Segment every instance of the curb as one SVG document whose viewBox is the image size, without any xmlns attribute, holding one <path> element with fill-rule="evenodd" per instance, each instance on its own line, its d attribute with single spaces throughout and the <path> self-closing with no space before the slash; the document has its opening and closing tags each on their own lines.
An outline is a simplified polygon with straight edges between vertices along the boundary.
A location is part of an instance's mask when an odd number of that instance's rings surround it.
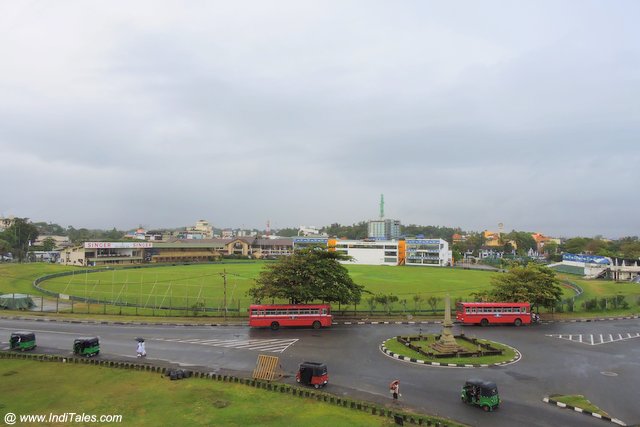
<svg viewBox="0 0 640 427">
<path fill-rule="evenodd" d="M 639 319 L 640 315 L 634 315 L 632 316 L 614 317 L 592 318 L 569 319 L 563 320 L 547 320 L 541 323 L 581 323 L 588 322 L 607 321 L 622 320 L 626 320 Z"/>
<path fill-rule="evenodd" d="M 38 322 L 53 322 L 83 324 L 122 325 L 147 326 L 185 326 L 189 327 L 206 326 L 218 327 L 227 326 L 247 326 L 248 322 L 236 323 L 184 323 L 162 322 L 140 322 L 123 320 L 119 321 L 68 319 L 46 318 L 23 316 L 0 316 L 0 319 L 7 320 L 30 320 Z M 355 326 L 360 325 L 426 325 L 431 324 L 435 325 L 442 324 L 442 320 L 433 320 L 429 321 L 337 321 L 332 323 L 332 325 L 351 325 Z M 554 320 L 546 320 L 539 322 L 542 324 L 565 323 L 581 323 L 603 321 L 625 320 L 640 319 L 640 315 L 633 316 L 580 319 Z M 453 325 L 462 326 L 458 322 Z"/>
<path fill-rule="evenodd" d="M 514 350 L 516 354 L 514 358 L 508 361 L 491 364 L 456 364 L 448 363 L 430 362 L 397 354 L 387 349 L 383 342 L 380 344 L 379 348 L 386 356 L 409 363 L 433 366 L 436 367 L 459 368 L 484 368 L 508 365 L 518 362 L 522 358 L 522 354 L 516 349 L 505 344 L 500 343 Z"/>
<path fill-rule="evenodd" d="M 150 322 L 120 321 L 89 320 L 71 319 L 42 318 L 23 316 L 0 316 L 0 319 L 7 320 L 27 320 L 39 322 L 55 322 L 62 323 L 85 324 L 117 325 L 150 326 L 186 326 L 190 327 L 205 326 L 212 326 L 216 327 L 221 326 L 247 326 L 247 323 L 182 323 L 160 322 Z"/>
<path fill-rule="evenodd" d="M 545 397 L 546 398 L 542 398 L 543 402 L 558 406 L 559 407 L 567 409 L 597 418 L 614 423 L 621 426 L 627 426 L 624 422 L 618 419 L 600 415 L 600 414 L 593 413 L 589 411 L 579 408 Z"/>
<path fill-rule="evenodd" d="M 429 324 L 442 324 L 442 321 L 439 320 L 435 321 L 351 321 L 333 322 L 332 325 L 406 325 Z"/>
</svg>

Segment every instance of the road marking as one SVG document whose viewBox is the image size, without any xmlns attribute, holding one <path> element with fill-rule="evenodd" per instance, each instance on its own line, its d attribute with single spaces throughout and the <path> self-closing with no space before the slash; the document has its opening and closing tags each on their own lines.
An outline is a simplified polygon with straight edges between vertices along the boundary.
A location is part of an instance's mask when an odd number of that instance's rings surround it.
<svg viewBox="0 0 640 427">
<path fill-rule="evenodd" d="M 150 338 L 150 340 L 172 342 L 178 342 L 188 344 L 202 345 L 216 347 L 244 349 L 278 353 L 282 353 L 295 343 L 300 339 L 251 339 L 247 340 L 233 339 L 189 339 L 167 338 Z"/>
<path fill-rule="evenodd" d="M 636 338 L 640 338 L 640 333 L 626 333 L 624 337 L 623 334 L 617 334 L 617 338 L 612 334 L 572 334 L 568 335 L 564 334 L 546 334 L 546 336 L 594 346 L 597 345 L 608 344 L 621 341 L 625 341 Z"/>
</svg>

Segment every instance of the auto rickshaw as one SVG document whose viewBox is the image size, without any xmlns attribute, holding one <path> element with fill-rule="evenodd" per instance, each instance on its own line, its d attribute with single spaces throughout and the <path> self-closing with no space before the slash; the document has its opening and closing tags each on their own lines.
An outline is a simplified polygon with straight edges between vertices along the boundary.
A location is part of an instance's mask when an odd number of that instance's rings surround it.
<svg viewBox="0 0 640 427">
<path fill-rule="evenodd" d="M 10 350 L 16 350 L 23 351 L 30 350 L 36 347 L 35 334 L 32 332 L 22 331 L 18 331 L 12 333 L 10 337 Z"/>
<path fill-rule="evenodd" d="M 296 382 L 307 385 L 313 385 L 317 389 L 327 384 L 328 382 L 327 366 L 323 363 L 313 362 L 304 362 L 299 365 L 299 369 L 296 375 Z"/>
<path fill-rule="evenodd" d="M 74 340 L 73 349 L 74 355 L 85 356 L 90 357 L 99 354 L 100 349 L 99 346 L 99 337 L 81 337 Z"/>
<path fill-rule="evenodd" d="M 466 381 L 462 389 L 461 396 L 461 401 L 474 405 L 479 406 L 486 412 L 499 408 L 500 400 L 497 387 L 494 382 L 477 379 L 471 379 Z"/>
</svg>

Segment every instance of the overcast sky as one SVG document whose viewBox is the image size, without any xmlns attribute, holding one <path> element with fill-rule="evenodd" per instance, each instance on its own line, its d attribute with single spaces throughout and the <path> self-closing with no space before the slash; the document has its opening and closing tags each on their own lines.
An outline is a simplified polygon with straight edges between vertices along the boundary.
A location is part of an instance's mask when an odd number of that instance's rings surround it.
<svg viewBox="0 0 640 427">
<path fill-rule="evenodd" d="M 265 228 L 268 219 L 272 228 L 353 223 L 377 217 L 380 194 L 385 194 L 385 215 L 408 224 L 458 226 L 466 230 L 496 229 L 537 231 L 553 236 L 640 235 L 640 24 L 640 2 L 634 1 L 364 1 L 22 1 L 0 0 L 0 214 L 89 228 L 178 227 L 204 218 L 217 227 Z"/>
</svg>

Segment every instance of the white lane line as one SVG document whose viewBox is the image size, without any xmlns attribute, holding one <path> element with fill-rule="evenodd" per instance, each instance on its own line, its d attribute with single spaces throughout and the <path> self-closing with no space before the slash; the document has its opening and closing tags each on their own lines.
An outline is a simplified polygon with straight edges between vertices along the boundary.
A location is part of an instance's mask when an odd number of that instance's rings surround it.
<svg viewBox="0 0 640 427">
<path fill-rule="evenodd" d="M 269 339 L 261 340 L 257 339 L 251 340 L 210 340 L 188 339 L 183 340 L 179 339 L 153 338 L 155 340 L 161 341 L 178 342 L 197 345 L 201 345 L 217 347 L 254 350 L 259 351 L 277 352 L 281 353 L 299 340 L 300 339 Z"/>
</svg>

